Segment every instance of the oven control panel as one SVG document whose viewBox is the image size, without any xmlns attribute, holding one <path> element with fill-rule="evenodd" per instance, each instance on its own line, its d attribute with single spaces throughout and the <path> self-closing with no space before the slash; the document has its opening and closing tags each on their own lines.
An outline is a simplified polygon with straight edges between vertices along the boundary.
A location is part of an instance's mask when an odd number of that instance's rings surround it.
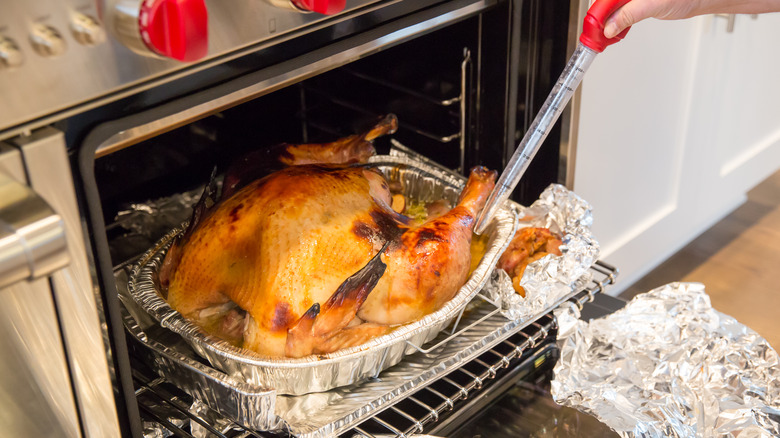
<svg viewBox="0 0 780 438">
<path fill-rule="evenodd" d="M 121 92 L 164 76 L 168 77 L 210 65 L 216 60 L 245 49 L 249 50 L 322 24 L 326 24 L 394 0 L 32 0 L 25 1 L 0 0 L 0 128 L 0 132 L 84 103 Z"/>
</svg>

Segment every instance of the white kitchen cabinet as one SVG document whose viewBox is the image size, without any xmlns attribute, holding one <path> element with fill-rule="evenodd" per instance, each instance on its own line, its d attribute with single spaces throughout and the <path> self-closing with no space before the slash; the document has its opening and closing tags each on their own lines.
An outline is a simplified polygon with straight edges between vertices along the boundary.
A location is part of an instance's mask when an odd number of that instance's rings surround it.
<svg viewBox="0 0 780 438">
<path fill-rule="evenodd" d="M 706 16 L 680 21 L 647 20 L 633 27 L 625 40 L 609 48 L 595 60 L 583 81 L 573 190 L 594 205 L 594 233 L 602 245 L 602 258 L 621 268 L 620 280 L 610 293 L 618 294 L 744 201 L 747 191 L 780 167 L 780 57 L 777 45 L 780 40 L 780 14 L 764 14 L 755 19 L 738 14 L 733 32 L 727 32 L 727 21 L 721 17 Z"/>
</svg>

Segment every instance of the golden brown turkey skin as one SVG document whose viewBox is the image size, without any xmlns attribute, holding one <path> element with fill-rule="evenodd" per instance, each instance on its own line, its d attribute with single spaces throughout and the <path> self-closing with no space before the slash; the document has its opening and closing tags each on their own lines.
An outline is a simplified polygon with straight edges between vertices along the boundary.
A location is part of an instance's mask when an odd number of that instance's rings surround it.
<svg viewBox="0 0 780 438">
<path fill-rule="evenodd" d="M 319 164 L 326 163 L 340 164 L 363 163 L 376 153 L 371 142 L 376 138 L 397 131 L 398 121 L 395 115 L 386 116 L 370 129 L 362 134 L 358 134 L 345 137 L 330 143 L 322 144 L 310 144 L 280 145 L 281 149 L 278 159 L 281 163 L 288 165 Z"/>
<path fill-rule="evenodd" d="M 243 184 L 267 175 L 274 171 L 287 166 L 310 164 L 347 164 L 364 163 L 376 153 L 372 141 L 378 137 L 395 132 L 398 127 L 398 121 L 395 115 L 390 114 L 382 118 L 373 126 L 363 133 L 341 138 L 329 143 L 315 143 L 293 144 L 284 143 L 250 153 L 237 160 L 226 173 L 223 188 L 223 197 L 229 196 L 236 190 L 241 188 Z"/>
<path fill-rule="evenodd" d="M 475 217 L 493 186 L 496 174 L 482 169 L 473 172 L 457 206 L 447 213 L 418 227 L 409 228 L 410 220 L 391 210 L 389 186 L 381 175 L 362 166 L 346 167 L 307 165 L 290 167 L 249 184 L 221 203 L 200 224 L 180 249 L 181 257 L 169 280 L 168 300 L 172 307 L 187 317 L 198 320 L 200 310 L 232 300 L 250 314 L 244 334 L 244 347 L 269 356 L 300 356 L 313 353 L 325 353 L 360 343 L 389 329 L 388 325 L 410 322 L 441 307 L 464 284 L 470 265 L 470 244 Z M 365 268 L 388 241 L 381 259 L 381 271 L 369 288 L 357 285 L 361 292 L 333 301 L 334 293 L 349 277 Z M 359 310 L 358 316 L 371 324 L 352 325 L 350 321 Z M 294 342 L 288 342 L 288 333 L 295 333 Z"/>
<path fill-rule="evenodd" d="M 475 220 L 494 185 L 497 172 L 478 167 L 473 170 L 456 206 L 448 212 L 417 227 L 406 230 L 395 244 L 391 245 L 385 252 L 386 272 L 358 312 L 359 317 L 368 321 L 384 324 L 401 324 L 416 320 L 440 308 L 451 299 L 467 279 L 471 262 L 470 247 Z"/>
<path fill-rule="evenodd" d="M 169 282 L 168 302 L 186 317 L 197 319 L 196 312 L 212 305 L 232 300 L 249 313 L 256 325 L 254 339 L 245 339 L 245 347 L 269 355 L 283 355 L 288 328 L 295 322 L 315 303 L 324 303 L 346 278 L 361 269 L 382 246 L 382 241 L 363 238 L 352 232 L 354 222 L 373 223 L 369 213 L 376 205 L 369 193 L 369 185 L 362 168 L 333 169 L 320 166 L 296 166 L 275 173 L 247 186 L 225 201 L 202 222 L 182 249 L 181 259 Z"/>
</svg>

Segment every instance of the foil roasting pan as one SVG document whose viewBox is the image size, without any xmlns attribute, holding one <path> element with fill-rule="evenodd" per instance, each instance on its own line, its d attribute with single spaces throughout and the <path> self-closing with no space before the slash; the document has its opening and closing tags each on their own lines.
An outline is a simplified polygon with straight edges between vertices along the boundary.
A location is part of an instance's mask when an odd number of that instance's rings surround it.
<svg viewBox="0 0 780 438">
<path fill-rule="evenodd" d="M 527 326 L 535 323 L 507 319 L 481 292 L 464 313 L 455 333 L 449 328 L 443 331 L 423 350 L 407 356 L 398 364 L 382 372 L 378 377 L 324 392 L 301 395 L 278 395 L 274 391 L 244 383 L 205 363 L 182 337 L 162 327 L 130 298 L 127 288 L 128 267 L 115 271 L 120 300 L 125 311 L 124 326 L 131 336 L 133 355 L 166 380 L 172 382 L 195 398 L 190 410 L 199 412 L 216 411 L 224 417 L 216 418 L 209 414 L 203 419 L 218 429 L 245 431 L 244 426 L 254 430 L 275 431 L 301 438 L 319 438 L 337 435 L 375 416 L 456 369 L 468 368 L 468 363 Z M 599 263 L 594 265 L 593 278 L 588 282 L 580 279 L 573 293 L 543 311 L 547 313 L 568 299 L 580 305 L 614 282 L 615 269 Z M 529 348 L 533 347 L 532 339 L 528 337 Z M 492 366 L 488 371 L 495 373 Z"/>
<path fill-rule="evenodd" d="M 514 234 L 517 222 L 514 208 L 505 206 L 495 217 L 487 233 L 486 251 L 480 262 L 454 297 L 440 309 L 416 321 L 400 327 L 389 334 L 375 338 L 362 345 L 341 350 L 329 354 L 312 356 L 296 359 L 262 357 L 250 351 L 235 347 L 205 332 L 171 308 L 161 296 L 158 281 L 158 270 L 173 239 L 182 229 L 173 230 L 142 256 L 130 273 L 129 292 L 134 301 L 163 327 L 183 337 L 199 355 L 231 377 L 256 387 L 272 390 L 279 394 L 302 394 L 325 391 L 338 387 L 354 384 L 362 380 L 376 376 L 383 370 L 401 361 L 404 356 L 411 353 L 429 341 L 461 314 L 465 307 L 483 287 L 488 280 L 498 259 Z M 463 178 L 412 158 L 400 156 L 380 156 L 372 158 L 371 164 L 383 172 L 392 186 L 400 186 L 402 194 L 408 198 L 423 202 L 446 199 L 454 205 L 465 182 Z"/>
</svg>

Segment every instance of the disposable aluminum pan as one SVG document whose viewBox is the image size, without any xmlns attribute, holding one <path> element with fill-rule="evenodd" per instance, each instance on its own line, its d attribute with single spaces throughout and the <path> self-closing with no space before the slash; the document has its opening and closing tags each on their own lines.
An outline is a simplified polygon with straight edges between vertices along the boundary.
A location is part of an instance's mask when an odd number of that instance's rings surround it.
<svg viewBox="0 0 780 438">
<path fill-rule="evenodd" d="M 127 289 L 119 284 L 119 297 L 122 303 L 123 322 L 126 330 L 136 342 L 129 344 L 135 356 L 150 366 L 158 373 L 195 398 L 201 401 L 217 412 L 228 418 L 234 419 L 247 427 L 258 430 L 272 430 L 280 428 L 279 418 L 275 414 L 276 392 L 243 382 L 238 379 L 218 372 L 197 360 L 193 351 L 186 347 L 179 336 L 161 327 L 128 297 Z M 114 273 L 118 282 L 127 279 L 126 269 Z"/>
<path fill-rule="evenodd" d="M 207 333 L 172 309 L 162 297 L 158 281 L 158 271 L 171 242 L 181 229 L 170 232 L 144 255 L 132 270 L 129 283 L 130 294 L 140 307 L 165 327 L 185 338 L 197 353 L 230 376 L 241 378 L 246 383 L 274 390 L 279 394 L 301 394 L 326 391 L 333 388 L 352 384 L 377 375 L 383 370 L 399 362 L 405 356 L 432 339 L 461 313 L 465 306 L 480 290 L 489 278 L 498 259 L 508 244 L 516 229 L 516 215 L 513 209 L 505 207 L 495 217 L 487 233 L 486 251 L 479 264 L 455 296 L 440 309 L 414 322 L 402 326 L 390 333 L 373 339 L 361 345 L 322 355 L 314 355 L 301 358 L 269 358 L 232 345 Z M 408 157 L 383 156 L 372 159 L 372 165 L 384 173 L 391 185 L 400 184 L 402 193 L 408 198 L 423 201 L 432 201 L 445 198 L 454 204 L 465 182 L 463 178 Z"/>
</svg>

